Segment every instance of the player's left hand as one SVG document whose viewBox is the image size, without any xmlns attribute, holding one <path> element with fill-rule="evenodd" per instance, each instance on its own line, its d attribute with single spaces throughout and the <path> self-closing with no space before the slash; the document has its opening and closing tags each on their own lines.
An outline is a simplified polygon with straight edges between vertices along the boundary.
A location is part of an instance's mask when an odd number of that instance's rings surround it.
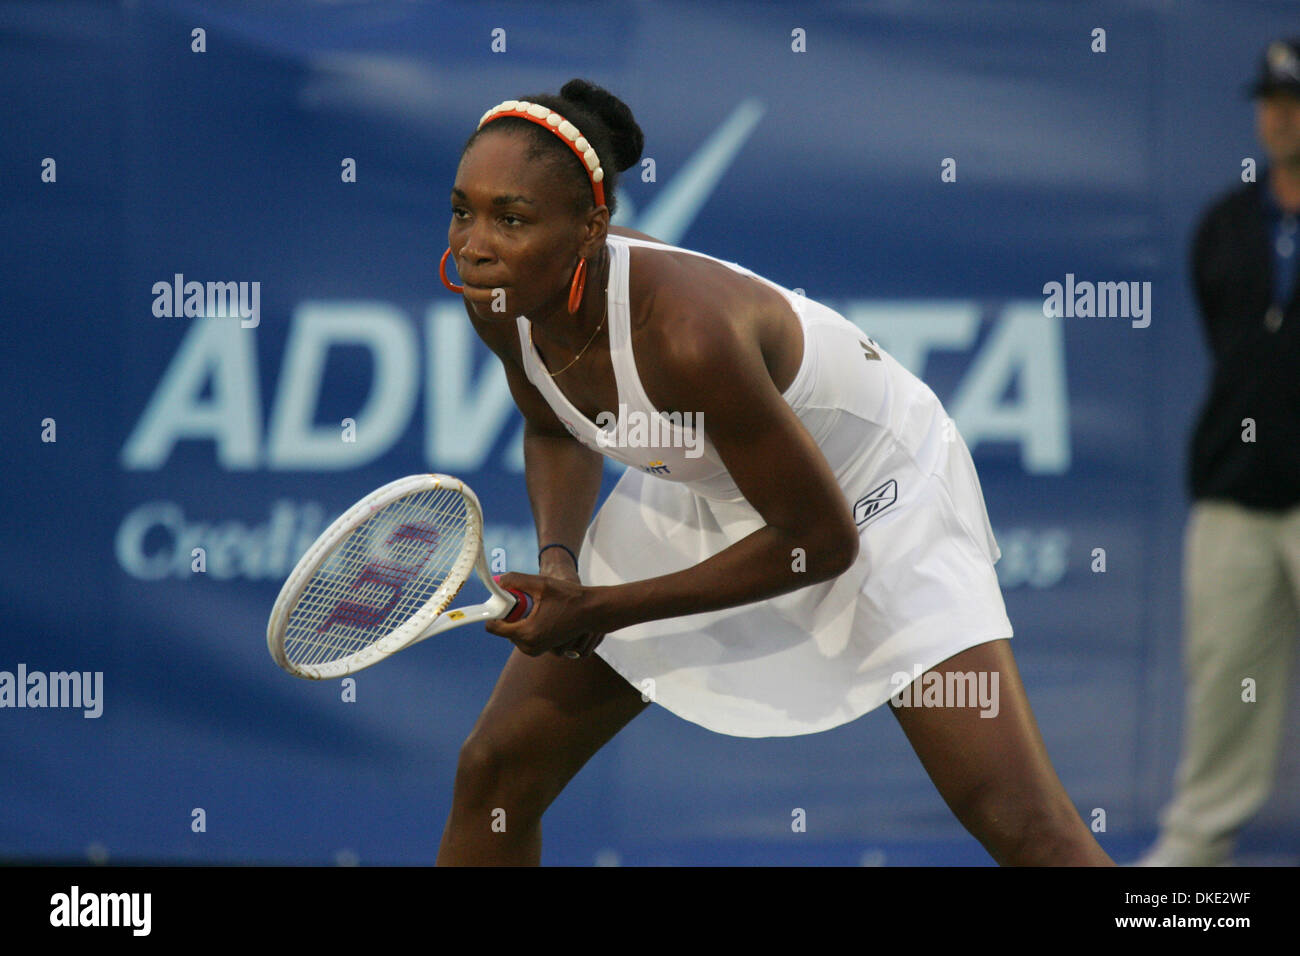
<svg viewBox="0 0 1300 956">
<path fill-rule="evenodd" d="M 549 651 L 574 659 L 587 657 L 606 635 L 594 625 L 587 598 L 588 590 L 579 581 L 576 572 L 560 572 L 550 576 L 509 573 L 500 576 L 498 582 L 501 586 L 527 592 L 535 602 L 529 617 L 514 623 L 498 620 L 490 621 L 484 626 L 489 633 L 509 639 L 524 655 L 538 656 Z"/>
</svg>

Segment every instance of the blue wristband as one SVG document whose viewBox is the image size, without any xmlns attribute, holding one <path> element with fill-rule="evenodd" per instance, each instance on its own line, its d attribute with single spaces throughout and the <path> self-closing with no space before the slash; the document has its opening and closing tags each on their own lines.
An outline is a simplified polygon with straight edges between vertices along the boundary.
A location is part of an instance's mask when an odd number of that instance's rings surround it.
<svg viewBox="0 0 1300 956">
<path fill-rule="evenodd" d="M 579 567 L 577 557 L 571 549 L 564 545 L 559 543 L 552 543 L 541 548 L 538 553 L 538 561 L 540 566 L 542 553 L 551 548 L 560 548 L 566 551 L 573 560 L 575 567 L 575 571 Z"/>
</svg>

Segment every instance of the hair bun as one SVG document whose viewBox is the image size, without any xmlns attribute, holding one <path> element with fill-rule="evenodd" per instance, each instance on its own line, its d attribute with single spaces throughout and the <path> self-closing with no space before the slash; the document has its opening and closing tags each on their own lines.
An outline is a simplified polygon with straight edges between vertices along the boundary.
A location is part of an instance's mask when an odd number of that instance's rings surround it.
<svg viewBox="0 0 1300 956">
<path fill-rule="evenodd" d="M 636 164 L 641 158 L 644 145 L 644 136 L 629 107 L 621 100 L 606 90 L 580 78 L 575 78 L 566 83 L 560 91 L 562 97 L 593 112 L 605 123 L 611 134 L 615 166 L 620 173 Z"/>
</svg>

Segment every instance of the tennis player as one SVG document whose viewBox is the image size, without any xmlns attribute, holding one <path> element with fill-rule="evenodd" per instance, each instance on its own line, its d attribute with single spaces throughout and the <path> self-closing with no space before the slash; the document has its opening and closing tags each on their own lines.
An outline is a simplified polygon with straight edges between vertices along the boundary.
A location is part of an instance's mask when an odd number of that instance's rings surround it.
<svg viewBox="0 0 1300 956">
<path fill-rule="evenodd" d="M 749 737 L 802 735 L 837 727 L 887 702 L 935 785 L 959 820 L 1000 864 L 1109 864 L 1051 766 L 1010 651 L 1011 632 L 993 566 L 999 555 L 969 452 L 934 393 L 858 328 L 832 310 L 738 266 L 610 225 L 618 174 L 640 161 L 644 138 L 627 105 L 603 89 L 572 79 L 560 93 L 507 101 L 487 112 L 463 150 L 451 196 L 452 216 L 441 278 L 463 297 L 472 327 L 500 359 L 525 425 L 526 483 L 541 545 L 538 575 L 506 574 L 500 582 L 530 592 L 537 604 L 525 621 L 486 626 L 516 646 L 461 754 L 438 864 L 538 864 L 543 812 L 594 753 L 652 701 L 719 734 Z M 593 521 L 605 455 L 629 466 Z M 463 285 L 447 278 L 451 259 Z M 997 693 L 976 701 L 975 686 Z"/>
</svg>

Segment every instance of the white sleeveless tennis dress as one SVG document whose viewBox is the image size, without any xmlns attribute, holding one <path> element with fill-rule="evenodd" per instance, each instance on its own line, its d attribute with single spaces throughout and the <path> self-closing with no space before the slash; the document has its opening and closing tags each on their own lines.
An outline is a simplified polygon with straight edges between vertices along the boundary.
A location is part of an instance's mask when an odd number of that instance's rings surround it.
<svg viewBox="0 0 1300 956">
<path fill-rule="evenodd" d="M 745 737 L 790 736 L 825 731 L 855 719 L 883 703 L 913 677 L 970 646 L 1013 636 L 993 567 L 1000 556 L 969 451 L 934 393 L 848 320 L 832 310 L 729 262 L 703 256 L 779 291 L 802 321 L 804 345 L 799 371 L 783 396 L 826 456 L 859 527 L 860 549 L 855 565 L 838 577 L 754 604 L 639 624 L 608 634 L 595 653 L 649 698 L 683 718 L 722 734 Z M 586 532 L 578 564 L 582 581 L 592 586 L 621 584 L 690 569 L 766 524 L 739 491 L 707 437 L 672 428 L 647 399 L 630 345 L 629 248 L 704 254 L 610 234 L 609 337 L 621 412 L 661 417 L 657 445 L 619 442 L 619 434 L 644 439 L 621 418 L 616 427 L 600 430 L 566 399 L 531 346 L 528 319 L 517 317 L 526 374 L 577 440 L 629 466 Z"/>
</svg>

